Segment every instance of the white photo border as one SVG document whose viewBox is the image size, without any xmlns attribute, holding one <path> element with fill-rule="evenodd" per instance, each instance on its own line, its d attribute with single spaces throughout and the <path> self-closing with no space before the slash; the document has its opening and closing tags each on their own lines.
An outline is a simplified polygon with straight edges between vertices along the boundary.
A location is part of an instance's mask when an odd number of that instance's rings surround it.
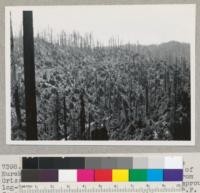
<svg viewBox="0 0 200 193">
<path fill-rule="evenodd" d="M 29 141 L 23 140 L 11 140 L 11 108 L 10 104 L 11 98 L 11 88 L 10 84 L 11 80 L 10 55 L 10 29 L 9 14 L 12 9 L 27 10 L 31 10 L 42 6 L 9 6 L 5 7 L 5 86 L 6 90 L 5 94 L 6 100 L 5 108 L 6 114 L 6 144 L 11 145 L 70 145 L 100 145 L 119 146 L 123 145 L 146 146 L 195 146 L 195 48 L 196 26 L 196 4 L 144 4 L 141 6 L 150 5 L 163 5 L 161 6 L 170 5 L 180 5 L 191 6 L 194 10 L 194 14 L 193 27 L 194 35 L 191 40 L 190 45 L 190 80 L 191 96 L 190 100 L 191 104 L 191 141 L 169 140 L 139 140 L 101 140 L 103 141 L 95 140 L 68 140 L 64 141 L 60 140 L 32 140 L 34 141 L 28 140 Z M 86 5 L 89 6 L 102 6 L 100 5 Z M 131 6 L 138 6 L 135 4 L 131 4 Z M 105 5 L 108 6 L 117 6 L 115 5 Z M 46 7 L 53 7 L 51 6 L 47 6 L 43 5 Z M 61 5 L 64 6 L 69 6 L 67 5 Z M 120 5 L 123 6 L 123 4 Z M 73 5 L 68 5 L 71 6 Z"/>
</svg>

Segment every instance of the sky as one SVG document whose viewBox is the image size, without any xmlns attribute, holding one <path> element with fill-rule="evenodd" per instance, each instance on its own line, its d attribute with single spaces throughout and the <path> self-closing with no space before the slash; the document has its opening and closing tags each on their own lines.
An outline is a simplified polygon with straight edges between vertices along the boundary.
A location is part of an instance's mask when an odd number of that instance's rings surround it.
<svg viewBox="0 0 200 193">
<path fill-rule="evenodd" d="M 195 6 L 190 4 L 175 5 L 171 4 L 172 5 L 112 5 L 64 6 L 48 6 L 14 7 L 7 7 L 7 13 L 11 12 L 12 16 L 13 30 L 15 34 L 19 33 L 19 30 L 22 25 L 22 10 L 33 10 L 34 33 L 35 35 L 39 32 L 41 32 L 48 28 L 52 28 L 54 36 L 64 30 L 67 34 L 76 31 L 83 35 L 86 33 L 92 33 L 94 38 L 104 44 L 106 44 L 111 37 L 119 38 L 123 43 L 138 43 L 147 45 L 150 44 L 159 44 L 163 42 L 173 41 L 171 40 L 190 43 L 194 39 L 195 31 Z M 9 14 L 7 14 L 7 21 L 9 21 Z"/>
</svg>

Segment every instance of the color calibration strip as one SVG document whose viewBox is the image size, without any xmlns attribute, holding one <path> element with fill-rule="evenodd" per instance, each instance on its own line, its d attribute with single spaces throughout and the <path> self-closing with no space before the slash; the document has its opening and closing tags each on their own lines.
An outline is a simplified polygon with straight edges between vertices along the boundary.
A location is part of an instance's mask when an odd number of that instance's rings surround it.
<svg viewBox="0 0 200 193">
<path fill-rule="evenodd" d="M 88 157 L 84 158 L 78 157 L 67 157 L 63 158 L 59 157 L 51 157 L 23 158 L 21 177 L 21 182 L 160 182 L 179 181 L 183 181 L 183 161 L 182 157 L 176 157 L 178 156 L 171 157 L 151 157 L 147 158 L 143 157 L 133 157 L 135 158 L 127 157 L 109 157 L 111 158 L 103 157 Z"/>
<path fill-rule="evenodd" d="M 53 170 L 49 169 L 41 170 L 36 169 L 38 170 L 22 170 L 21 177 L 21 181 L 24 182 L 151 182 L 178 181 L 182 181 L 183 179 L 183 170 L 179 169 L 171 169 L 167 170 L 157 169 L 99 169 L 95 170 L 91 169 L 65 170 Z"/>
</svg>

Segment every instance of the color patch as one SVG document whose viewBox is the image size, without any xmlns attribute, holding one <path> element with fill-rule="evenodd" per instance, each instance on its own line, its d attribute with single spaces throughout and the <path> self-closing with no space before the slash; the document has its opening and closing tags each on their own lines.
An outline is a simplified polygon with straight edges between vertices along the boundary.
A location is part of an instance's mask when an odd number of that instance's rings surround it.
<svg viewBox="0 0 200 193">
<path fill-rule="evenodd" d="M 148 169 L 163 169 L 165 164 L 165 160 L 164 157 L 149 157 L 148 162 Z"/>
<path fill-rule="evenodd" d="M 101 160 L 101 169 L 112 169 L 117 167 L 117 158 L 113 157 L 102 157 Z"/>
<path fill-rule="evenodd" d="M 180 156 L 168 156 L 166 157 L 165 158 L 165 162 L 164 169 L 183 169 L 183 158 Z"/>
<path fill-rule="evenodd" d="M 165 169 L 164 172 L 164 176 L 163 174 L 164 178 L 164 181 L 183 181 L 183 170 L 179 169 Z"/>
<path fill-rule="evenodd" d="M 21 182 L 39 182 L 39 177 L 38 170 L 30 169 L 23 169 L 21 172 Z"/>
<path fill-rule="evenodd" d="M 39 176 L 39 182 L 58 182 L 58 170 L 53 170 L 47 169 L 49 170 L 38 170 Z"/>
<path fill-rule="evenodd" d="M 66 160 L 64 158 L 60 157 L 40 157 L 39 159 L 38 157 L 39 163 L 39 169 L 65 169 L 66 167 Z"/>
<path fill-rule="evenodd" d="M 134 158 L 133 159 L 133 169 L 145 169 L 143 168 L 147 169 L 148 167 L 148 158 L 144 157 L 136 157 Z"/>
<path fill-rule="evenodd" d="M 93 182 L 94 180 L 94 170 L 86 169 L 79 169 L 77 172 L 77 181 L 80 182 Z"/>
<path fill-rule="evenodd" d="M 99 157 L 86 157 L 85 160 L 85 169 L 92 169 L 101 168 L 101 158 Z"/>
<path fill-rule="evenodd" d="M 53 170 L 47 169 L 42 170 L 38 169 L 26 169 L 28 170 L 24 169 L 26 170 L 22 170 L 21 175 L 21 181 L 24 182 L 58 182 L 58 170 L 54 170 L 53 168 Z"/>
<path fill-rule="evenodd" d="M 110 169 L 98 169 L 100 170 L 95 170 L 95 181 L 98 182 L 112 182 L 112 170 Z"/>
<path fill-rule="evenodd" d="M 85 158 L 79 157 L 64 157 L 66 158 L 58 157 L 40 157 L 39 160 L 39 169 L 84 169 L 85 167 Z"/>
<path fill-rule="evenodd" d="M 25 169 L 38 169 L 39 168 L 39 164 L 38 159 L 37 157 L 33 158 L 22 158 L 22 168 Z"/>
<path fill-rule="evenodd" d="M 133 169 L 129 170 L 129 181 L 147 181 L 147 170 L 145 169 Z"/>
<path fill-rule="evenodd" d="M 59 172 L 58 177 L 59 175 L 58 180 L 60 182 L 77 182 L 77 170 L 73 170 L 69 169 L 70 170 L 59 170 Z"/>
<path fill-rule="evenodd" d="M 112 172 L 112 181 L 115 182 L 128 182 L 129 180 L 129 170 L 125 169 L 113 169 Z"/>
<path fill-rule="evenodd" d="M 163 170 L 161 169 L 148 169 L 147 172 L 147 181 L 163 181 Z"/>
<path fill-rule="evenodd" d="M 133 167 L 133 163 L 132 158 L 128 157 L 119 157 L 118 159 L 117 157 L 116 165 L 116 169 L 128 169 Z"/>
</svg>

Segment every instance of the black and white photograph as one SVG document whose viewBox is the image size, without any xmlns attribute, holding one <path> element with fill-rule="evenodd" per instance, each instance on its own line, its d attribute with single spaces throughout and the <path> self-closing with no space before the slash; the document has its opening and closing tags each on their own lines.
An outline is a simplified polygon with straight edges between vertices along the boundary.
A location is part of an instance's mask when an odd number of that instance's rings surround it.
<svg viewBox="0 0 200 193">
<path fill-rule="evenodd" d="M 32 6 L 6 7 L 5 14 L 6 37 L 5 41 L 6 49 L 6 102 L 7 144 L 20 144 L 91 145 L 194 145 L 195 131 L 195 39 L 195 4 L 177 4 L 143 5 L 79 5 L 57 6 Z"/>
</svg>

